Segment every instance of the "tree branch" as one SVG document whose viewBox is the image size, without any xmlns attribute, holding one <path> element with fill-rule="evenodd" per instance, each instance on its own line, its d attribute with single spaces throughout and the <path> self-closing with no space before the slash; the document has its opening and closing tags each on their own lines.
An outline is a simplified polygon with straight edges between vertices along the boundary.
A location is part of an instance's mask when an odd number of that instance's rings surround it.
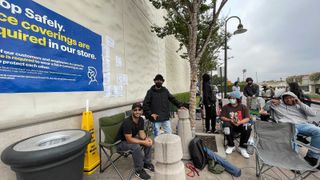
<svg viewBox="0 0 320 180">
<path fill-rule="evenodd" d="M 201 57 L 207 47 L 208 44 L 211 38 L 213 32 L 213 28 L 215 27 L 217 19 L 222 9 L 227 2 L 229 0 L 223 0 L 220 5 L 217 12 L 214 14 L 213 15 L 212 21 L 211 21 L 209 29 L 209 33 L 203 45 L 199 51 L 198 52 L 196 56 L 199 57 Z M 216 31 L 219 29 L 214 30 Z"/>
</svg>

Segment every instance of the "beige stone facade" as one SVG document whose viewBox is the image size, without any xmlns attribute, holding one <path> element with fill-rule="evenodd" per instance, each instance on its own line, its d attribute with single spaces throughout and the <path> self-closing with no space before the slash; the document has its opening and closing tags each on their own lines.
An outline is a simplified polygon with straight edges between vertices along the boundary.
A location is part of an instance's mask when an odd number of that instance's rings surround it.
<svg viewBox="0 0 320 180">
<path fill-rule="evenodd" d="M 115 61 L 115 56 L 122 56 L 122 67 L 118 68 L 111 62 L 111 84 L 116 84 L 117 80 L 117 74 L 128 74 L 128 85 L 124 86 L 121 96 L 106 96 L 106 92 L 80 92 L 58 93 L 30 93 L 8 94 L 0 94 L 0 106 L 2 113 L 0 120 L 0 152 L 9 145 L 21 139 L 42 133 L 61 129 L 76 128 L 80 128 L 81 122 L 81 112 L 85 110 L 86 101 L 89 100 L 90 108 L 94 113 L 95 125 L 97 131 L 97 121 L 99 117 L 122 112 L 129 109 L 128 104 L 143 99 L 147 91 L 153 83 L 153 79 L 156 74 L 161 73 L 166 80 L 164 85 L 173 93 L 188 92 L 190 85 L 190 80 L 189 76 L 190 72 L 188 62 L 180 57 L 176 52 L 179 47 L 178 42 L 172 37 L 161 39 L 151 32 L 150 26 L 153 24 L 164 24 L 162 17 L 165 11 L 157 10 L 152 6 L 148 0 L 97 0 L 93 1 L 85 0 L 67 0 L 69 1 L 57 0 L 48 1 L 42 0 L 35 0 L 40 4 L 57 13 L 81 25 L 102 36 L 102 44 L 103 56 L 105 55 L 106 37 L 111 37 L 115 43 L 115 47 L 110 49 L 111 61 Z M 12 180 L 16 177 L 9 167 L 0 162 L 1 179 Z"/>
</svg>

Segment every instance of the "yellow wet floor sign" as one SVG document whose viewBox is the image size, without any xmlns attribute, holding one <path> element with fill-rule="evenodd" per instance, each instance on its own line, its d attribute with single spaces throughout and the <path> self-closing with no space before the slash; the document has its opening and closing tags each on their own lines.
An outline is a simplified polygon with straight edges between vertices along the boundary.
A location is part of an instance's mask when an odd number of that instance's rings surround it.
<svg viewBox="0 0 320 180">
<path fill-rule="evenodd" d="M 87 111 L 82 113 L 82 122 L 81 129 L 88 131 L 91 135 L 91 140 L 87 147 L 86 154 L 85 152 L 84 167 L 84 173 L 85 175 L 89 175 L 93 174 L 98 167 L 99 167 L 100 161 L 97 144 L 96 139 L 96 134 L 94 129 L 94 125 L 93 116 L 91 111 Z"/>
</svg>

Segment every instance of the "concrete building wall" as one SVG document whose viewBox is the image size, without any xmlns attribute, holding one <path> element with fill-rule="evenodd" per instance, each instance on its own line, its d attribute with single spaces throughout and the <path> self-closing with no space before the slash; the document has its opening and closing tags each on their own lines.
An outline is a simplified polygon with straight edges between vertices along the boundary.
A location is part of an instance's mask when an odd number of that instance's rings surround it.
<svg viewBox="0 0 320 180">
<path fill-rule="evenodd" d="M 143 99 L 146 92 L 153 83 L 154 76 L 158 73 L 163 74 L 166 81 L 164 85 L 173 93 L 185 92 L 189 90 L 190 83 L 189 72 L 189 65 L 187 61 L 180 58 L 176 51 L 179 46 L 178 42 L 173 38 L 159 39 L 150 30 L 151 24 L 163 24 L 162 16 L 165 15 L 163 11 L 155 10 L 148 0 L 71 0 L 67 1 L 59 0 L 53 0 L 49 1 L 41 0 L 34 1 L 99 34 L 103 37 L 102 49 L 105 55 L 106 36 L 112 37 L 115 42 L 115 47 L 110 49 L 112 66 L 111 71 L 111 84 L 115 84 L 117 79 L 117 74 L 123 73 L 128 75 L 128 85 L 124 87 L 123 96 L 117 97 L 106 97 L 105 92 L 81 92 L 59 93 L 30 93 L 8 94 L 0 94 L 0 108 L 2 112 L 0 120 L 0 153 L 6 147 L 19 140 L 42 133 L 61 129 L 76 128 L 80 128 L 81 122 L 81 112 L 85 110 L 85 105 L 87 98 L 90 102 L 90 108 L 94 113 L 96 132 L 98 127 L 97 122 L 98 118 L 104 116 L 122 112 L 130 108 L 127 104 Z M 16 178 L 14 174 L 9 167 L 0 162 L 1 179 L 11 180 Z M 122 57 L 123 65 L 121 68 L 115 68 L 114 61 L 116 55 Z"/>
</svg>

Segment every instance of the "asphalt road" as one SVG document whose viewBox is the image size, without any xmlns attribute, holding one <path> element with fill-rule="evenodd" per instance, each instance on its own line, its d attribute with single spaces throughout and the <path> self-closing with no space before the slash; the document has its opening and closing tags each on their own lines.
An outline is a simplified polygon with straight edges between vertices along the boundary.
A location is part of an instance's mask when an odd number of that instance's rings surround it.
<svg viewBox="0 0 320 180">
<path fill-rule="evenodd" d="M 309 120 L 319 122 L 320 120 L 320 105 L 316 105 L 312 104 L 311 106 L 315 111 L 316 109 L 317 113 L 316 117 L 310 117 Z"/>
</svg>

